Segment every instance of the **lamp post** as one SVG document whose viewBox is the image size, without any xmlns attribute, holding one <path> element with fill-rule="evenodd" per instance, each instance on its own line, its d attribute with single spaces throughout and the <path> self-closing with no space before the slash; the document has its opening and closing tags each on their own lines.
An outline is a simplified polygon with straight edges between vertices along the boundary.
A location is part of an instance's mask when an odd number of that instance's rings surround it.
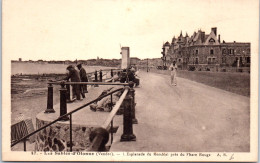
<svg viewBox="0 0 260 163">
<path fill-rule="evenodd" d="M 147 59 L 147 73 L 148 71 L 148 57 Z"/>
</svg>

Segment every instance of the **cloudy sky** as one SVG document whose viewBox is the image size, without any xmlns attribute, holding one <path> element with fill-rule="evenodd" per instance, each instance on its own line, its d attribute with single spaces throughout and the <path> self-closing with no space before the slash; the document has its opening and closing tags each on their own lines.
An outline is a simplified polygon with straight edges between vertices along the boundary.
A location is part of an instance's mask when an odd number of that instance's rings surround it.
<svg viewBox="0 0 260 163">
<path fill-rule="evenodd" d="M 251 42 L 252 46 L 252 53 L 257 53 L 258 37 L 258 9 L 259 5 L 257 0 L 167 0 L 163 1 L 155 0 L 144 0 L 140 1 L 136 0 L 4 0 L 3 5 L 3 55 L 10 59 L 36 60 L 40 59 L 49 60 L 64 60 L 87 59 L 99 57 L 102 58 L 120 58 L 120 46 L 130 46 L 130 57 L 149 58 L 161 58 L 161 49 L 163 42 L 170 41 L 174 35 L 179 36 L 181 29 L 184 35 L 186 32 L 190 35 L 199 29 L 204 30 L 206 34 L 210 32 L 211 27 L 217 27 L 217 31 L 221 36 L 221 40 L 243 42 Z"/>
</svg>

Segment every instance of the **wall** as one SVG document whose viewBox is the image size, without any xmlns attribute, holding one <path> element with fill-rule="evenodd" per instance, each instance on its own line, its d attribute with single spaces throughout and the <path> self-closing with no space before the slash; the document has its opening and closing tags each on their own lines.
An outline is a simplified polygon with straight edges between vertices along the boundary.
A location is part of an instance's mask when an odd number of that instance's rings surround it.
<svg viewBox="0 0 260 163">
<path fill-rule="evenodd" d="M 44 129 L 36 134 L 35 145 L 35 150 L 38 151 L 69 151 L 70 149 L 70 133 L 69 124 L 64 123 L 60 122 L 62 123 L 56 123 Z M 73 125 L 72 128 L 72 135 L 73 151 L 88 151 L 90 146 L 90 142 L 89 137 L 90 133 L 96 128 L 79 125 Z M 37 118 L 36 119 L 36 128 L 38 129 L 43 126 L 48 124 L 51 122 L 44 121 Z"/>
</svg>

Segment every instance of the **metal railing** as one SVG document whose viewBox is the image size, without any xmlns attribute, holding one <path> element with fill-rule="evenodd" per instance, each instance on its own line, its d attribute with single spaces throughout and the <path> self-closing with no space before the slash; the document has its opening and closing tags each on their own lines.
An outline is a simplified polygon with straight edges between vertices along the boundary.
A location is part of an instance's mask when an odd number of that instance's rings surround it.
<svg viewBox="0 0 260 163">
<path fill-rule="evenodd" d="M 102 141 L 106 138 L 104 137 L 108 137 L 108 131 L 110 128 L 111 138 L 111 145 L 113 141 L 113 119 L 123 102 L 128 92 L 128 89 L 125 89 L 119 100 L 116 104 L 113 109 L 110 113 L 108 117 L 100 128 L 97 129 L 93 132 L 96 132 L 94 137 L 92 141 L 92 143 L 90 149 L 92 151 L 104 151 L 105 145 L 107 143 L 108 139 L 104 142 Z M 111 98 L 112 100 L 112 95 Z"/>
<path fill-rule="evenodd" d="M 119 72 L 123 70 L 121 69 L 104 69 L 102 70 L 103 69 L 99 70 L 99 74 L 97 70 L 93 72 L 85 73 L 89 76 L 90 75 L 94 75 L 94 80 L 92 81 L 97 82 L 98 82 L 98 81 L 102 82 L 102 80 L 103 76 L 104 76 L 109 72 L 110 72 L 110 76 L 113 77 L 115 72 Z M 106 72 L 106 74 L 104 73 L 102 72 Z M 98 79 L 99 77 L 99 80 Z"/>
<path fill-rule="evenodd" d="M 40 128 L 18 140 L 12 143 L 11 146 L 12 147 L 19 143 L 23 141 L 24 145 L 24 151 L 26 151 L 26 140 L 31 136 L 35 134 L 53 124 L 59 121 L 65 121 L 69 120 L 70 136 L 70 142 L 69 147 L 72 152 L 72 114 L 84 108 L 89 105 L 99 101 L 107 96 L 111 96 L 111 104 L 110 106 L 112 111 L 110 113 L 108 117 L 102 126 L 101 130 L 109 130 L 109 124 L 111 124 L 111 128 L 113 128 L 113 119 L 116 113 L 124 101 L 126 101 L 124 107 L 124 130 L 123 134 L 121 138 L 122 141 L 128 141 L 135 140 L 135 136 L 133 134 L 132 124 L 137 122 L 135 117 L 135 113 L 134 88 L 133 90 L 134 83 L 130 82 L 131 83 L 113 83 L 91 82 L 48 82 L 48 89 L 47 108 L 44 113 L 52 113 L 56 111 L 53 108 L 53 84 L 61 85 L 60 94 L 60 116 L 56 119 L 48 124 Z M 67 105 L 66 98 L 67 90 L 64 85 L 75 85 L 73 84 L 88 85 L 115 85 L 124 86 L 124 88 L 120 88 L 112 91 L 93 100 L 83 105 L 68 113 L 67 112 Z M 91 149 L 95 151 L 98 150 L 102 140 L 105 138 L 98 133 L 97 133 L 93 141 Z M 113 93 L 124 90 L 125 89 L 119 100 L 116 104 L 112 110 L 113 104 L 112 97 Z M 111 130 L 111 137 L 113 140 L 113 134 Z"/>
</svg>

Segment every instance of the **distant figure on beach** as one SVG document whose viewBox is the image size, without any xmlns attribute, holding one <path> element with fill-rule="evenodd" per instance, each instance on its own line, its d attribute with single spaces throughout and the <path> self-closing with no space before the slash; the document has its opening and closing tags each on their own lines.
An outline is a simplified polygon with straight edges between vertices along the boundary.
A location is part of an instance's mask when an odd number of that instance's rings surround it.
<svg viewBox="0 0 260 163">
<path fill-rule="evenodd" d="M 176 78 L 177 76 L 177 65 L 175 61 L 172 61 L 174 62 L 170 65 L 169 69 L 171 72 L 171 85 L 172 85 L 176 86 L 177 84 Z"/>
<path fill-rule="evenodd" d="M 82 64 L 78 64 L 77 67 L 79 69 L 79 73 L 81 82 L 88 82 L 88 80 L 87 76 L 86 71 L 82 66 Z M 83 98 L 85 98 L 85 93 L 88 93 L 87 89 L 87 85 L 81 85 L 81 93 Z"/>
<path fill-rule="evenodd" d="M 70 64 L 67 68 L 67 69 L 69 72 L 66 78 L 62 79 L 65 80 L 69 81 L 70 78 L 71 80 L 71 82 L 80 82 L 81 80 L 80 81 L 80 76 L 77 70 L 71 65 Z M 76 98 L 78 100 L 80 100 L 80 85 L 76 84 L 73 84 L 72 87 L 73 95 L 73 99 Z"/>
</svg>

